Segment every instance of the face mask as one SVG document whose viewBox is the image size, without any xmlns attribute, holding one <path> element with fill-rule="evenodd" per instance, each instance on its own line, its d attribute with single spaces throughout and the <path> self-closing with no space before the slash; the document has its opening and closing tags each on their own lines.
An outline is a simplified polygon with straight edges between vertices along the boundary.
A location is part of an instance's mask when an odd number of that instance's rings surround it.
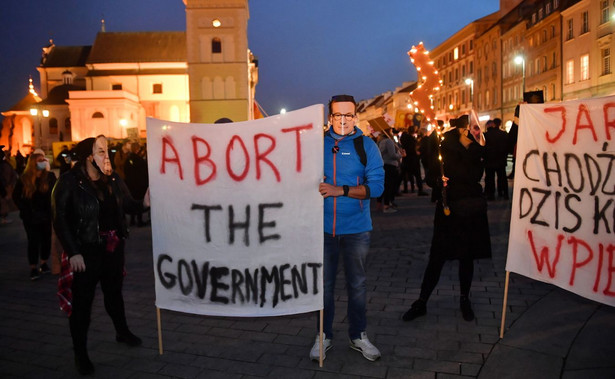
<svg viewBox="0 0 615 379">
<path fill-rule="evenodd" d="M 47 167 L 47 163 L 45 161 L 41 161 L 36 163 L 36 166 L 39 171 L 42 171 L 46 169 Z"/>
<path fill-rule="evenodd" d="M 97 171 L 104 175 L 111 175 L 112 171 L 110 161 L 108 157 L 106 157 L 102 159 L 96 157 L 92 160 L 92 164 Z M 102 169 L 101 167 L 102 164 Z"/>
</svg>

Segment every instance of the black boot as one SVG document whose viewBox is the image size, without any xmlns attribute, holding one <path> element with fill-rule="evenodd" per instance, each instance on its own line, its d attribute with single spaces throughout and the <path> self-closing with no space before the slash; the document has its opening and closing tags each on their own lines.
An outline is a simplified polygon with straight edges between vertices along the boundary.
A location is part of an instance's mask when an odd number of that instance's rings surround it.
<svg viewBox="0 0 615 379">
<path fill-rule="evenodd" d="M 462 313 L 463 319 L 467 321 L 471 321 L 474 320 L 475 316 L 474 312 L 473 312 L 469 298 L 464 296 L 465 297 L 461 297 L 460 302 L 460 308 Z"/>
<path fill-rule="evenodd" d="M 89 375 L 94 373 L 94 367 L 88 356 L 87 352 L 78 352 L 80 353 L 75 352 L 75 365 L 78 372 L 82 375 Z"/>
<path fill-rule="evenodd" d="M 418 299 L 413 303 L 408 311 L 403 314 L 402 319 L 404 321 L 410 321 L 422 316 L 426 315 L 426 301 L 422 300 L 423 299 Z"/>
<path fill-rule="evenodd" d="M 116 333 L 116 341 L 118 342 L 127 344 L 127 345 L 132 347 L 139 346 L 142 344 L 142 340 L 138 337 L 128 330 L 125 331 L 121 333 Z"/>
</svg>

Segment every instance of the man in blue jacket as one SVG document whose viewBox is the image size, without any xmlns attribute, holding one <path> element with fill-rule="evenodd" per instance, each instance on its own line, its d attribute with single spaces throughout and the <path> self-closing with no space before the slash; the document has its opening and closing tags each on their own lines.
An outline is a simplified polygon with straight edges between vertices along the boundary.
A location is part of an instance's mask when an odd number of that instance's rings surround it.
<svg viewBox="0 0 615 379">
<path fill-rule="evenodd" d="M 380 359 L 380 352 L 369 340 L 366 333 L 366 282 L 365 265 L 370 243 L 370 233 L 372 229 L 370 210 L 370 198 L 379 196 L 383 193 L 384 181 L 383 162 L 376 144 L 369 138 L 364 136 L 361 130 L 355 126 L 356 118 L 356 103 L 353 97 L 348 95 L 333 96 L 329 104 L 329 129 L 324 136 L 324 182 L 320 184 L 319 190 L 324 199 L 324 328 L 323 354 L 332 347 L 332 327 L 335 309 L 334 296 L 336 274 L 340 255 L 343 256 L 343 261 L 347 287 L 348 299 L 347 315 L 349 326 L 350 347 L 362 353 L 365 358 L 371 361 Z M 311 359 L 318 360 L 320 351 L 318 335 L 310 353 Z"/>
</svg>

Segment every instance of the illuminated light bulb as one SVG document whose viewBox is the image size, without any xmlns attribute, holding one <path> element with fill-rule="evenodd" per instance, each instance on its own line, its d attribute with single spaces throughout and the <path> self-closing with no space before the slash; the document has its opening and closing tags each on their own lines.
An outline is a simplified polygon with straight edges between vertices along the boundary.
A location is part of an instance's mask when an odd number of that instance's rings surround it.
<svg viewBox="0 0 615 379">
<path fill-rule="evenodd" d="M 422 76 L 422 79 L 425 80 L 427 79 L 427 76 Z"/>
<path fill-rule="evenodd" d="M 420 67 L 416 67 L 417 71 L 419 71 L 420 73 L 421 69 Z"/>
<path fill-rule="evenodd" d="M 415 101 L 414 104 L 417 105 L 418 105 L 418 101 Z"/>
</svg>

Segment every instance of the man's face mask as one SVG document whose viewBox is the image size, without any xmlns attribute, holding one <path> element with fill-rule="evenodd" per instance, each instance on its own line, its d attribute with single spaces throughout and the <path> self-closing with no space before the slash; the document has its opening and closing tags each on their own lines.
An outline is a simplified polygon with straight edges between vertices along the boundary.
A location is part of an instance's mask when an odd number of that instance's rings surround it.
<svg viewBox="0 0 615 379">
<path fill-rule="evenodd" d="M 112 168 L 108 153 L 107 141 L 103 138 L 97 138 L 93 146 L 93 156 L 92 165 L 101 173 L 105 175 L 111 175 L 112 172 Z"/>
</svg>

